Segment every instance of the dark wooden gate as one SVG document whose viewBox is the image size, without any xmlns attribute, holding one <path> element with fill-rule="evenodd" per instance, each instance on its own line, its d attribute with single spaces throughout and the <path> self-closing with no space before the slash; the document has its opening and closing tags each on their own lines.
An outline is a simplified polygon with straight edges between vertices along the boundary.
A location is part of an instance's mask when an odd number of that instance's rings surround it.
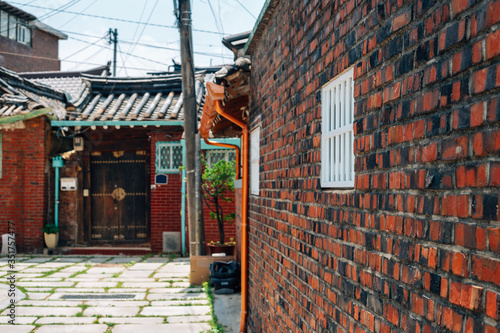
<svg viewBox="0 0 500 333">
<path fill-rule="evenodd" d="M 91 241 L 147 241 L 147 211 L 146 207 L 147 191 L 146 183 L 148 180 L 146 174 L 147 160 L 145 151 L 115 151 L 113 152 L 93 152 L 90 159 L 91 167 L 90 173 L 91 187 L 90 195 L 91 205 Z"/>
</svg>

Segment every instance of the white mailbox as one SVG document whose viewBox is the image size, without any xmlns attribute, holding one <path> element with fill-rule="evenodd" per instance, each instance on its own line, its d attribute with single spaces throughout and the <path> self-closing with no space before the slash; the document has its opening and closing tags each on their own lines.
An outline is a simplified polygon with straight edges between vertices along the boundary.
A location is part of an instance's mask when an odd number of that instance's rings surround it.
<svg viewBox="0 0 500 333">
<path fill-rule="evenodd" d="M 60 185 L 61 191 L 75 191 L 77 188 L 77 178 L 62 178 L 60 179 L 61 187 Z"/>
</svg>

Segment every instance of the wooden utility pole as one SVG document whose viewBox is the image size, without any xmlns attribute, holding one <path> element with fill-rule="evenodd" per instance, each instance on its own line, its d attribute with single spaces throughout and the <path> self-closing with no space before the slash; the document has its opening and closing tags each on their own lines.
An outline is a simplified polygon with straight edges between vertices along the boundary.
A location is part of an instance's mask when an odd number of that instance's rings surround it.
<svg viewBox="0 0 500 333">
<path fill-rule="evenodd" d="M 196 176 L 201 176 L 200 172 L 196 170 L 196 160 L 201 160 L 200 151 L 197 147 L 195 138 L 199 137 L 197 128 L 196 99 L 195 91 L 194 68 L 191 27 L 191 17 L 190 4 L 189 0 L 179 0 L 176 11 L 180 33 L 181 51 L 181 71 L 182 79 L 184 119 L 184 134 L 186 146 L 186 167 L 188 216 L 189 226 L 189 247 L 191 255 L 200 255 L 204 254 L 204 235 L 202 206 L 198 205 L 201 200 L 201 180 L 196 181 Z"/>
</svg>

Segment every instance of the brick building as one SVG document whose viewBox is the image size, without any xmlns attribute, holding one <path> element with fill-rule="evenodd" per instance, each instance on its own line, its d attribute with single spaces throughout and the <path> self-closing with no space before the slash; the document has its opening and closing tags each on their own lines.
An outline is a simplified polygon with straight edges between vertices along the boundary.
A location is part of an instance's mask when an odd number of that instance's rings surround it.
<svg viewBox="0 0 500 333">
<path fill-rule="evenodd" d="M 500 232 L 498 207 L 500 198 L 499 89 L 500 84 L 499 41 L 500 1 L 289 1 L 269 0 L 265 5 L 245 48 L 252 61 L 248 130 L 250 139 L 248 221 L 241 220 L 245 215 L 244 205 L 236 205 L 242 228 L 248 223 L 248 302 L 247 321 L 241 326 L 251 332 L 495 332 L 500 329 Z M 225 84 L 220 99 L 230 106 L 230 85 Z"/>
<path fill-rule="evenodd" d="M 60 71 L 60 61 L 58 57 L 59 44 L 59 40 L 67 39 L 67 35 L 37 20 L 36 17 L 13 6 L 4 1 L 0 1 L 0 66 L 18 72 L 51 71 Z"/>
</svg>

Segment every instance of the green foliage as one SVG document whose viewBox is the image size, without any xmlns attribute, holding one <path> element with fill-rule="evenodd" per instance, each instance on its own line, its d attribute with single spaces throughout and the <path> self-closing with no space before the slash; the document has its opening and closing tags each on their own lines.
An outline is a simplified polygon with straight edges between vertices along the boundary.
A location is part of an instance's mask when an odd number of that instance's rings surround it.
<svg viewBox="0 0 500 333">
<path fill-rule="evenodd" d="M 205 169 L 202 176 L 202 183 L 203 197 L 205 202 L 211 211 L 210 213 L 210 217 L 218 221 L 219 239 L 220 244 L 224 244 L 224 221 L 234 220 L 235 216 L 234 211 L 228 214 L 224 214 L 222 203 L 225 202 L 230 202 L 233 200 L 231 196 L 228 196 L 229 193 L 234 191 L 235 167 L 235 163 L 222 160 L 220 160 L 210 168 L 205 165 Z"/>
<path fill-rule="evenodd" d="M 49 234 L 54 234 L 59 232 L 60 228 L 54 224 L 45 224 L 43 227 L 43 232 Z"/>
</svg>

